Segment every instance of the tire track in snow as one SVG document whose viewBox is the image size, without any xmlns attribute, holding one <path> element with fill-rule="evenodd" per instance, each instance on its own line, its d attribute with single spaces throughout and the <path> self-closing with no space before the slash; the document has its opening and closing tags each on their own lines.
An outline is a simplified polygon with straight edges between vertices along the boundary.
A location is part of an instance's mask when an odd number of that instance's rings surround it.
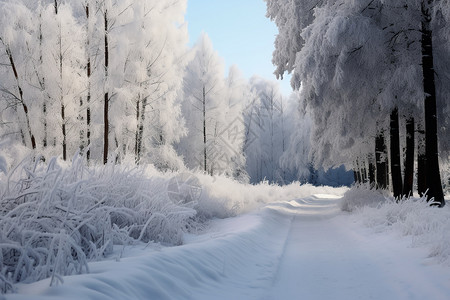
<svg viewBox="0 0 450 300">
<path fill-rule="evenodd" d="M 289 237 L 291 236 L 292 232 L 292 224 L 295 217 L 291 217 L 289 228 L 289 229 L 286 236 L 285 235 L 284 243 L 283 245 L 281 254 L 280 254 L 276 264 L 276 271 L 272 280 L 272 283 L 270 287 L 271 288 L 279 281 L 281 266 L 282 261 L 285 259 L 286 253 L 287 245 L 289 241 Z M 267 293 L 268 292 L 264 293 L 267 294 Z"/>
<path fill-rule="evenodd" d="M 433 271 L 422 267 L 420 253 L 414 249 L 409 249 L 395 238 L 384 235 L 373 235 L 355 226 L 347 215 L 341 214 L 337 208 L 335 199 L 329 199 L 324 195 L 298 200 L 290 205 L 277 205 L 281 211 L 294 214 L 279 266 L 272 286 L 263 299 L 267 300 L 284 299 L 343 299 L 347 300 L 356 299 L 409 299 L 448 299 L 449 286 L 445 284 L 445 279 L 439 283 L 433 282 L 435 277 Z"/>
</svg>

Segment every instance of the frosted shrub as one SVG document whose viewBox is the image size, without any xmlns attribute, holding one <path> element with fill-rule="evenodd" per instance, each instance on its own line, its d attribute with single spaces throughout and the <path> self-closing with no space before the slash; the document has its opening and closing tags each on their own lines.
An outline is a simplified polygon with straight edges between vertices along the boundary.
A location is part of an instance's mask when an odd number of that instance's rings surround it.
<svg viewBox="0 0 450 300">
<path fill-rule="evenodd" d="M 435 257 L 440 263 L 450 264 L 450 242 L 448 238 L 448 234 L 450 229 L 450 210 L 448 205 L 442 208 L 432 207 L 431 208 L 425 197 L 420 199 L 412 198 L 398 202 L 393 200 L 384 202 L 376 208 L 367 206 L 360 209 L 357 215 L 367 227 L 373 228 L 378 232 L 393 231 L 405 236 L 411 237 L 413 246 L 423 246 L 429 248 L 429 257 Z"/>
<path fill-rule="evenodd" d="M 61 282 L 61 276 L 88 272 L 87 261 L 98 259 L 111 252 L 113 244 L 129 244 L 137 242 L 159 242 L 169 245 L 177 245 L 182 243 L 183 232 L 188 226 L 196 212 L 191 208 L 174 204 L 167 196 L 165 177 L 156 177 L 148 178 L 139 170 L 110 165 L 89 169 L 85 167 L 82 158 L 75 158 L 70 166 L 62 167 L 55 158 L 47 163 L 39 162 L 25 162 L 9 173 L 7 179 L 1 183 L 2 196 L 0 202 L 0 288 L 5 292 L 12 290 L 15 282 L 30 282 L 51 277 L 51 285 Z"/>
<path fill-rule="evenodd" d="M 341 210 L 351 212 L 356 209 L 361 208 L 367 206 L 375 207 L 383 203 L 388 199 L 389 195 L 388 191 L 374 189 L 366 185 L 356 185 L 346 192 L 343 197 L 340 203 Z"/>
</svg>

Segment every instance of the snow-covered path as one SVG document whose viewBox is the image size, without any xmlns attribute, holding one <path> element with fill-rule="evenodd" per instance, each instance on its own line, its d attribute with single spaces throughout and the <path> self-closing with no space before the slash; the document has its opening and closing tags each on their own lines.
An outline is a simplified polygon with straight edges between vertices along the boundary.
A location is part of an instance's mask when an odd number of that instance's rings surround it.
<svg viewBox="0 0 450 300">
<path fill-rule="evenodd" d="M 310 198 L 315 200 L 308 206 L 309 214 L 305 215 L 304 208 L 300 207 L 292 222 L 283 256 L 273 288 L 266 299 L 277 299 L 277 295 L 283 295 L 283 299 L 450 299 L 450 273 L 444 271 L 444 278 L 435 278 L 439 273 L 438 268 L 424 267 L 418 249 L 408 249 L 406 245 L 401 249 L 402 245 L 391 237 L 364 234 L 364 230 L 359 231 L 351 224 L 346 216 L 338 215 L 333 200 L 326 196 Z"/>
<path fill-rule="evenodd" d="M 90 264 L 90 274 L 65 277 L 63 285 L 48 288 L 49 280 L 20 286 L 19 294 L 7 295 L 7 299 L 232 299 L 260 299 L 264 300 L 293 299 L 384 299 L 450 299 L 450 269 L 434 263 L 427 265 L 426 251 L 419 248 L 410 248 L 406 238 L 399 239 L 393 234 L 376 234 L 365 228 L 360 228 L 351 217 L 337 209 L 338 195 L 314 195 L 296 200 L 272 203 L 255 212 L 232 218 L 214 221 L 205 233 L 186 236 L 186 245 L 156 250 L 132 248 L 125 251 L 123 258 Z"/>
</svg>

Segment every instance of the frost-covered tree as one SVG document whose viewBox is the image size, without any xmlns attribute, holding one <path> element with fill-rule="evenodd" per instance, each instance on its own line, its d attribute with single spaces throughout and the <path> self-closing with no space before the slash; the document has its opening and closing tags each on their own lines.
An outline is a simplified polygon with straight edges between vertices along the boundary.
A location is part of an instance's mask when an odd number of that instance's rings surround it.
<svg viewBox="0 0 450 300">
<path fill-rule="evenodd" d="M 242 76 L 240 71 L 236 65 L 230 67 L 225 83 L 226 89 L 225 97 L 228 106 L 224 117 L 224 122 L 225 126 L 221 132 L 220 139 L 227 147 L 223 149 L 227 154 L 229 167 L 225 168 L 225 173 L 242 182 L 248 182 L 248 174 L 245 167 L 246 161 L 246 157 L 244 152 L 245 146 L 245 121 L 243 115 L 245 102 L 250 96 L 251 91 L 250 90 L 247 82 Z"/>
<path fill-rule="evenodd" d="M 133 7 L 133 22 L 129 23 L 126 34 L 130 40 L 124 65 L 124 85 L 120 92 L 125 92 L 125 97 L 131 97 L 130 102 L 132 115 L 135 120 L 136 127 L 127 129 L 127 131 L 134 132 L 133 139 L 134 143 L 129 143 L 131 150 L 134 149 L 136 161 L 150 162 L 158 165 L 162 168 L 171 168 L 175 167 L 174 161 L 178 160 L 174 155 L 173 145 L 185 134 L 184 125 L 181 114 L 180 104 L 177 100 L 178 94 L 182 89 L 183 71 L 185 64 L 184 54 L 188 51 L 185 47 L 188 38 L 187 31 L 184 21 L 185 2 L 174 1 L 173 3 L 166 3 L 158 1 L 146 1 L 148 2 L 135 3 Z M 137 32 L 134 36 L 129 36 L 128 32 Z M 153 30 L 156 26 L 159 30 Z"/>
<path fill-rule="evenodd" d="M 30 64 L 30 47 L 33 43 L 34 18 L 32 13 L 26 6 L 19 2 L 2 1 L 0 4 L 0 52 L 0 61 L 1 73 L 0 90 L 2 97 L 1 105 L 2 117 L 1 124 L 3 128 L 3 135 L 20 134 L 20 138 L 23 144 L 34 149 L 36 148 L 36 140 L 32 123 L 32 118 L 33 92 L 29 85 L 31 75 Z"/>
<path fill-rule="evenodd" d="M 73 153 L 79 149 L 78 134 L 76 127 L 79 107 L 78 104 L 84 88 L 84 51 L 83 36 L 79 22 L 74 16 L 72 8 L 70 4 L 60 1 L 57 1 L 44 7 L 42 14 L 42 44 L 43 48 L 42 55 L 42 65 L 44 77 L 46 84 L 45 88 L 50 97 L 53 101 L 46 104 L 46 114 L 55 116 L 59 116 L 55 125 L 61 130 L 61 134 L 56 134 L 56 143 L 62 147 L 62 157 L 65 161 L 68 157 L 68 152 Z"/>
<path fill-rule="evenodd" d="M 247 170 L 253 182 L 259 182 L 266 179 L 270 182 L 279 182 L 281 183 L 285 181 L 284 171 L 280 167 L 280 158 L 286 150 L 286 146 L 288 137 L 286 125 L 286 103 L 279 91 L 277 82 L 267 80 L 257 76 L 253 76 L 249 82 L 251 90 L 253 96 L 246 109 L 246 130 L 248 137 L 246 148 Z"/>
<path fill-rule="evenodd" d="M 302 35 L 302 30 L 310 24 L 314 19 L 314 9 L 326 1 L 320 0 L 306 0 L 302 1 L 294 0 L 265 0 L 267 7 L 267 17 L 274 21 L 278 28 L 279 32 L 275 40 L 275 49 L 272 62 L 276 67 L 275 75 L 279 78 L 283 78 L 285 72 L 291 73 L 295 68 L 295 63 L 297 54 L 301 49 L 305 41 Z M 296 81 L 293 78 L 292 83 L 293 87 L 299 88 Z"/>
<path fill-rule="evenodd" d="M 310 122 L 309 114 L 305 109 L 298 92 L 293 92 L 288 100 L 280 94 L 277 82 L 253 76 L 249 83 L 252 93 L 248 99 L 244 112 L 246 139 L 245 148 L 246 166 L 251 182 L 256 183 L 266 180 L 273 183 L 285 184 L 295 181 L 310 182 L 312 170 L 310 158 Z"/>
<path fill-rule="evenodd" d="M 283 146 L 284 150 L 280 158 L 280 166 L 285 178 L 285 182 L 290 181 L 311 182 L 311 177 L 312 173 L 310 155 L 310 137 L 311 121 L 308 110 L 306 111 L 298 92 L 291 93 L 291 95 L 286 106 L 286 120 L 284 123 L 285 138 L 284 139 Z"/>
<path fill-rule="evenodd" d="M 286 1 L 268 0 L 268 16 L 276 22 L 280 30 L 279 39 L 286 39 L 286 32 L 300 32 L 304 43 L 290 47 L 287 41 L 278 41 L 274 54 L 274 61 L 277 65 L 277 72 L 294 71 L 292 83 L 295 88 L 302 86 L 302 94 L 313 114 L 313 153 L 317 164 L 331 165 L 338 163 L 348 163 L 359 156 L 365 157 L 377 147 L 377 158 L 381 160 L 385 156 L 382 152 L 388 120 L 393 120 L 390 132 L 391 164 L 396 197 L 402 192 L 402 181 L 400 171 L 399 137 L 397 109 L 401 117 L 405 116 L 411 132 L 411 120 L 418 119 L 423 108 L 424 95 L 428 95 L 421 80 L 428 78 L 422 67 L 422 57 L 431 57 L 423 54 L 420 44 L 425 41 L 421 24 L 426 11 L 422 9 L 423 1 L 406 2 L 402 1 L 391 2 L 385 1 L 321 1 L 312 3 L 306 0 Z M 297 8 L 296 22 L 282 22 L 283 18 L 292 13 Z M 442 1 L 438 4 L 429 1 L 428 5 L 437 4 L 431 7 L 433 12 L 444 11 Z M 377 178 L 381 179 L 386 169 L 381 163 L 377 163 Z M 439 171 L 438 164 L 433 164 L 434 176 L 430 173 L 427 177 L 436 179 Z M 275 58 L 285 56 L 296 63 L 290 65 Z M 408 165 L 411 166 L 411 152 L 407 148 Z M 432 150 L 429 144 L 431 140 L 427 138 L 427 148 Z M 309 10 L 299 9 L 312 4 Z M 433 132 L 433 128 L 429 126 L 428 133 Z M 412 178 L 408 168 L 408 178 Z"/>
<path fill-rule="evenodd" d="M 156 163 L 162 168 L 175 168 L 180 165 L 172 146 L 184 133 L 180 107 L 176 101 L 182 82 L 183 57 L 188 36 L 184 23 L 185 1 L 173 1 L 131 0 L 114 3 L 106 2 L 101 3 L 102 16 L 97 16 L 99 25 L 108 23 L 108 29 L 97 48 L 100 55 L 97 61 L 101 61 L 101 66 L 108 64 L 108 73 L 104 72 L 103 78 L 99 77 L 98 83 L 104 86 L 103 103 L 109 103 L 103 106 L 103 117 L 104 129 L 109 128 L 107 135 L 103 134 L 103 141 L 108 140 L 108 148 L 105 142 L 103 148 L 103 161 L 108 156 L 105 152 L 113 151 L 117 157 L 133 157 L 137 163 L 148 162 Z M 108 21 L 104 18 L 107 11 Z"/>
<path fill-rule="evenodd" d="M 242 117 L 242 106 L 239 102 L 244 95 L 242 83 L 235 68 L 231 68 L 228 78 L 224 78 L 224 68 L 222 60 L 214 49 L 207 35 L 203 34 L 192 50 L 192 60 L 188 63 L 184 80 L 184 98 L 182 109 L 188 130 L 187 136 L 181 139 L 178 147 L 179 151 L 183 156 L 188 167 L 193 168 L 198 168 L 211 175 L 222 173 L 232 176 L 240 177 L 243 171 L 244 159 L 242 155 L 242 150 L 244 139 L 244 129 Z"/>
<path fill-rule="evenodd" d="M 178 168 L 182 164 L 172 146 L 185 133 L 178 95 L 182 87 L 185 52 L 188 37 L 184 17 L 186 1 L 129 0 L 125 1 L 91 0 L 69 1 L 41 1 L 21 0 L 0 2 L 0 12 L 6 16 L 2 20 L 1 45 L 2 107 L 5 112 L 1 135 L 15 134 L 29 148 L 36 148 L 46 156 L 61 155 L 64 160 L 80 150 L 86 153 L 86 159 L 106 162 L 112 152 L 117 160 L 132 157 L 136 162 L 154 163 L 163 168 Z"/>
</svg>

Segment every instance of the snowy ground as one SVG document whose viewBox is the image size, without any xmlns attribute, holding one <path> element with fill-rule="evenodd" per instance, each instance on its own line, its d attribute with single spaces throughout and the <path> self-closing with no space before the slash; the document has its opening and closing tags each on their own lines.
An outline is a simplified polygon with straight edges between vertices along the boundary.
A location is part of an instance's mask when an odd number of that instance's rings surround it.
<svg viewBox="0 0 450 300">
<path fill-rule="evenodd" d="M 49 288 L 50 279 L 30 284 L 18 284 L 18 294 L 3 295 L 8 299 L 230 299 L 437 299 L 450 299 L 450 268 L 429 257 L 424 247 L 412 248 L 410 238 L 401 237 L 395 232 L 376 233 L 373 229 L 363 226 L 357 216 L 340 211 L 338 204 L 342 189 L 334 193 L 328 188 L 326 194 L 316 194 L 290 201 L 274 202 L 254 211 L 237 217 L 212 221 L 208 229 L 197 235 L 187 235 L 183 246 L 173 247 L 139 247 L 120 249 L 108 260 L 90 264 L 90 274 L 64 277 L 64 284 Z"/>
</svg>

